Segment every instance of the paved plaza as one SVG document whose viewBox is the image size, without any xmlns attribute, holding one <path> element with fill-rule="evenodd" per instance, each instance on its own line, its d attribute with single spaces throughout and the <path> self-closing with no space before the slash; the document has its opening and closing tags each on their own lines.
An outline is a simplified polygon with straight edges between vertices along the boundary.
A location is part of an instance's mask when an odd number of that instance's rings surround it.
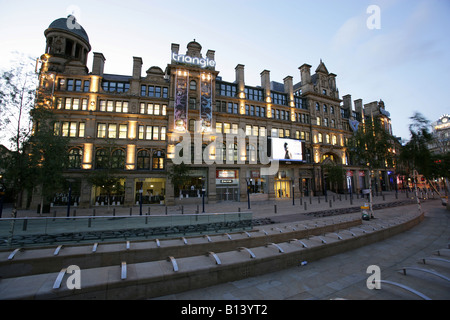
<svg viewBox="0 0 450 320">
<path fill-rule="evenodd" d="M 193 290 L 147 298 L 158 300 L 324 300 L 337 299 L 360 300 L 398 299 L 403 300 L 427 298 L 437 300 L 450 299 L 450 284 L 449 213 L 437 197 L 423 201 L 421 206 L 425 219 L 410 229 L 394 236 L 337 254 L 325 254 L 323 258 L 300 262 L 294 267 L 282 268 L 277 271 Z M 350 214 L 342 214 L 352 220 L 351 216 L 360 217 L 359 207 L 365 203 L 365 199 L 349 199 L 344 196 L 329 194 L 328 199 L 315 197 L 281 201 L 253 202 L 249 211 L 246 203 L 218 203 L 204 206 L 207 213 L 220 212 L 252 211 L 254 219 L 271 219 L 274 229 L 285 228 L 301 221 L 306 225 L 341 215 L 341 210 L 354 212 Z M 364 227 L 379 226 L 396 217 L 404 218 L 417 215 L 418 207 L 414 200 L 402 193 L 390 192 L 374 198 L 374 218 Z M 202 208 L 201 203 L 182 206 L 168 207 L 160 206 L 150 207 L 150 215 L 195 215 Z M 379 267 L 382 284 L 379 290 L 368 290 L 366 282 L 371 273 L 367 271 L 369 266 Z M 116 208 L 114 214 L 119 215 L 139 215 L 139 207 L 130 208 Z M 85 209 L 75 208 L 77 217 L 91 215 L 94 208 Z M 37 217 L 36 212 L 30 211 L 18 211 L 18 217 Z M 57 207 L 56 212 L 44 215 L 50 217 L 54 215 L 64 217 L 67 211 Z M 102 208 L 95 208 L 98 215 L 113 215 Z M 148 207 L 143 207 L 144 215 L 148 213 Z M 408 267 L 406 275 L 401 271 Z M 141 246 L 149 246 L 144 241 Z M 130 271 L 135 269 L 130 263 Z"/>
</svg>

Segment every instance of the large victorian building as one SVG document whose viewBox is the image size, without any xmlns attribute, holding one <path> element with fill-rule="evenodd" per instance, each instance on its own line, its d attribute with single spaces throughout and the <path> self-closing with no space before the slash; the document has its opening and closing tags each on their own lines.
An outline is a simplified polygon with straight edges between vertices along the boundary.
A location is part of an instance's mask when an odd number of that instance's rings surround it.
<svg viewBox="0 0 450 320">
<path fill-rule="evenodd" d="M 272 81 L 268 69 L 261 72 L 261 84 L 249 85 L 245 80 L 245 66 L 240 64 L 235 67 L 235 79 L 222 79 L 217 70 L 214 51 L 202 52 L 202 46 L 195 41 L 188 43 L 186 52 L 181 52 L 179 44 L 173 44 L 168 52 L 169 64 L 163 69 L 155 66 L 143 69 L 143 60 L 138 57 L 133 57 L 133 68 L 130 75 L 104 74 L 105 56 L 94 51 L 92 70 L 85 65 L 91 48 L 87 32 L 70 16 L 55 21 L 45 30 L 46 48 L 41 58 L 39 91 L 45 107 L 52 108 L 57 120 L 54 126 L 55 134 L 70 137 L 70 148 L 67 153 L 71 164 L 65 175 L 72 180 L 72 196 L 80 206 L 102 205 L 108 201 L 117 205 L 134 205 L 139 198 L 141 189 L 144 203 L 173 204 L 182 201 L 196 201 L 204 189 L 207 201 L 246 201 L 249 193 L 252 200 L 274 199 L 313 194 L 322 194 L 327 187 L 327 177 L 322 168 L 323 163 L 337 164 L 347 170 L 347 182 L 340 187 L 341 191 L 357 192 L 366 187 L 368 176 L 364 169 L 350 164 L 346 143 L 366 114 L 384 116 L 387 130 L 391 131 L 389 115 L 384 108 L 384 104 L 376 102 L 363 106 L 362 100 L 355 100 L 355 109 L 350 95 L 345 95 L 341 101 L 336 82 L 336 75 L 329 72 L 322 60 L 312 74 L 311 65 L 303 64 L 299 69 L 300 82 L 296 83 L 292 76 L 287 76 L 280 82 Z M 108 199 L 101 186 L 92 186 L 87 179 L 93 171 L 105 169 L 107 165 L 119 171 L 121 182 L 114 195 Z M 264 152 L 270 157 L 276 138 L 283 142 L 292 141 L 300 157 L 292 161 L 283 156 L 275 173 L 262 170 L 274 164 L 262 161 Z M 173 186 L 167 174 L 181 158 L 189 165 L 189 179 L 182 185 Z M 383 168 L 377 176 L 380 188 L 393 189 L 393 179 L 388 173 L 393 169 Z M 67 190 L 61 190 L 52 200 L 56 205 L 65 203 Z M 191 148 L 186 149 L 187 132 L 192 139 Z M 226 135 L 236 135 L 236 139 L 225 139 Z M 268 142 L 269 150 L 263 150 L 265 146 L 261 141 Z"/>
</svg>

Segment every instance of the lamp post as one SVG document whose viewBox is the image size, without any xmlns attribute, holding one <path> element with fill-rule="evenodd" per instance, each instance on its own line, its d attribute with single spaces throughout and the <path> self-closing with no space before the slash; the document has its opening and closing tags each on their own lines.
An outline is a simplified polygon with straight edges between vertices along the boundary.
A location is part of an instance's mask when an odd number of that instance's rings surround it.
<svg viewBox="0 0 450 320">
<path fill-rule="evenodd" d="M 205 213 L 205 191 L 206 193 L 205 185 L 205 180 L 202 176 L 201 180 L 202 182 L 202 213 Z"/>
<path fill-rule="evenodd" d="M 70 215 L 71 198 L 72 188 L 72 182 L 76 181 L 73 179 L 67 179 L 67 180 L 69 184 L 69 190 L 68 199 L 67 212 L 66 217 L 69 217 Z"/>
<path fill-rule="evenodd" d="M 295 181 L 293 178 L 292 183 L 292 205 L 295 206 L 295 186 L 294 181 Z"/>
<path fill-rule="evenodd" d="M 253 179 L 246 179 L 247 187 L 247 193 L 248 205 L 248 209 L 251 209 L 250 200 L 250 187 L 252 180 Z"/>
<path fill-rule="evenodd" d="M 142 179 L 140 179 L 139 197 L 140 214 L 142 217 L 142 213 L 143 197 L 143 186 L 144 180 Z"/>
</svg>

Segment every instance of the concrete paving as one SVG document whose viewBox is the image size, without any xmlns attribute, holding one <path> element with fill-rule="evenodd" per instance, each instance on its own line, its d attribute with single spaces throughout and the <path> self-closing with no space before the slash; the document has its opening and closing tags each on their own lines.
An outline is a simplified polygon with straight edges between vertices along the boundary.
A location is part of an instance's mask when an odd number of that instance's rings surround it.
<svg viewBox="0 0 450 320">
<path fill-rule="evenodd" d="M 406 276 L 397 271 L 403 267 L 409 266 L 430 268 L 441 275 L 450 276 L 447 262 L 429 260 L 425 266 L 421 259 L 427 257 L 436 257 L 435 252 L 439 250 L 441 259 L 450 260 L 449 239 L 449 212 L 441 204 L 440 200 L 431 200 L 422 204 L 422 208 L 425 212 L 425 220 L 411 230 L 383 241 L 350 251 L 280 271 L 214 286 L 156 298 L 162 300 L 262 300 L 349 299 L 353 300 L 366 299 L 402 299 L 406 300 L 419 298 L 409 292 L 383 283 L 381 290 L 368 290 L 366 281 L 370 274 L 366 272 L 369 265 L 378 265 L 381 270 L 381 279 L 399 283 L 419 291 L 432 299 L 450 299 L 450 286 L 448 282 L 433 275 L 410 270 Z M 302 205 L 299 198 L 292 206 L 292 199 L 283 201 L 269 201 L 250 203 L 254 218 L 263 218 L 268 217 L 276 221 L 299 221 L 314 218 L 316 212 L 330 209 L 330 205 L 322 196 L 319 204 L 319 198 L 302 198 Z M 409 205 L 375 211 L 375 221 L 418 210 L 417 205 Z M 207 212 L 234 212 L 240 207 L 242 211 L 247 210 L 246 203 L 214 204 L 206 205 Z M 349 199 L 335 197 L 334 201 L 330 194 L 331 208 L 359 207 L 364 203 L 364 199 L 354 199 L 351 205 Z M 386 193 L 383 197 L 375 197 L 374 202 L 380 204 L 407 199 L 405 194 Z M 184 206 L 185 213 L 195 213 L 197 203 Z M 88 215 L 92 209 L 78 209 L 77 216 Z M 19 211 L 18 216 L 33 216 L 33 211 Z M 165 207 L 150 207 L 153 215 L 159 210 L 164 213 Z M 167 214 L 180 214 L 177 207 L 171 207 Z M 117 208 L 117 216 L 122 210 L 124 215 L 128 215 L 129 208 Z M 133 207 L 137 214 L 139 208 Z M 306 201 L 307 209 L 303 208 Z"/>
<path fill-rule="evenodd" d="M 430 269 L 448 278 L 450 274 L 449 262 L 430 260 L 425 266 L 421 259 L 427 257 L 439 258 L 450 261 L 449 239 L 450 233 L 450 213 L 442 206 L 440 201 L 429 201 L 422 204 L 422 208 L 425 212 L 425 219 L 419 225 L 408 231 L 383 241 L 354 250 L 329 257 L 300 266 L 260 276 L 214 286 L 162 297 L 158 299 L 195 300 L 314 300 L 345 299 L 354 300 L 388 300 L 397 299 L 401 300 L 422 299 L 411 292 L 392 285 L 381 283 L 381 289 L 368 290 L 366 281 L 373 273 L 367 273 L 368 266 L 375 265 L 380 266 L 381 274 L 381 279 L 401 284 L 422 293 L 431 299 L 444 300 L 450 299 L 450 282 L 444 280 L 431 274 L 415 271 L 409 272 L 405 275 L 397 270 L 407 266 Z M 393 215 L 393 211 L 418 210 L 416 205 L 385 210 L 378 212 L 379 217 Z M 438 249 L 441 256 L 435 255 Z"/>
</svg>

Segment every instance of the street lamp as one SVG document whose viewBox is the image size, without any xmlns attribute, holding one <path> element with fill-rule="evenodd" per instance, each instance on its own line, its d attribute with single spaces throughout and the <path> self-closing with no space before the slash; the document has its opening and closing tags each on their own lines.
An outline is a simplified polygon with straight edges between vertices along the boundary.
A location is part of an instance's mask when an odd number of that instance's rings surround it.
<svg viewBox="0 0 450 320">
<path fill-rule="evenodd" d="M 65 179 L 68 181 L 69 185 L 69 192 L 68 199 L 67 212 L 66 216 L 69 217 L 70 215 L 71 198 L 72 188 L 72 182 L 76 181 L 73 179 Z"/>
<path fill-rule="evenodd" d="M 248 205 L 248 209 L 251 209 L 250 200 L 250 187 L 252 180 L 253 179 L 246 179 L 247 187 L 247 193 Z"/>
<path fill-rule="evenodd" d="M 292 183 L 292 203 L 294 207 L 295 205 L 295 192 L 294 190 L 295 186 L 294 181 L 295 181 L 293 178 Z"/>
<path fill-rule="evenodd" d="M 200 178 L 202 182 L 202 213 L 205 213 L 205 195 L 206 191 L 205 186 L 205 179 L 202 177 Z"/>
</svg>

